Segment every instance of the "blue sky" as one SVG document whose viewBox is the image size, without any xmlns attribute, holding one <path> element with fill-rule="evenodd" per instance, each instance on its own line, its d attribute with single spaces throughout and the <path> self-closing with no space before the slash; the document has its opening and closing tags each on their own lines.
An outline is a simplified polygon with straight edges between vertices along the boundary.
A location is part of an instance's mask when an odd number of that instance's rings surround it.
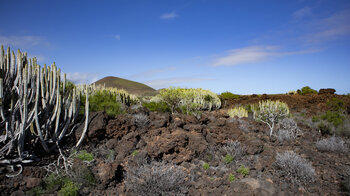
<svg viewBox="0 0 350 196">
<path fill-rule="evenodd" d="M 75 82 L 91 82 L 106 76 L 116 76 L 144 83 L 156 89 L 173 86 L 209 89 L 217 93 L 228 91 L 239 94 L 284 93 L 308 85 L 315 89 L 326 88 L 335 88 L 338 94 L 350 93 L 350 0 L 285 0 L 265 1 L 182 0 L 171 1 L 164 0 L 154 1 L 150 0 L 108 1 L 104 0 L 58 1 L 36 0 L 30 1 L 0 0 L 0 43 L 17 50 L 27 51 L 30 56 L 36 56 L 41 65 L 55 63 Z"/>
</svg>

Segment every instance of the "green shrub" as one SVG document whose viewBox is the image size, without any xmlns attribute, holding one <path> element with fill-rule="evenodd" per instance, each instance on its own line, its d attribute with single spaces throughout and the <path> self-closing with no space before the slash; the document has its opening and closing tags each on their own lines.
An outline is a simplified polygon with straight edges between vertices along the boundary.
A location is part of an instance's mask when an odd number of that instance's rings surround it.
<svg viewBox="0 0 350 196">
<path fill-rule="evenodd" d="M 122 107 L 120 102 L 117 101 L 117 97 L 115 93 L 110 92 L 107 90 L 103 90 L 101 91 L 97 91 L 95 92 L 91 95 L 89 95 L 89 112 L 105 111 L 108 115 L 113 117 L 119 114 L 121 114 L 125 113 L 125 112 Z M 81 112 L 82 114 L 85 109 L 85 100 L 86 100 L 85 96 L 82 96 L 80 100 L 81 100 Z"/>
<path fill-rule="evenodd" d="M 317 91 L 313 89 L 308 86 L 304 86 L 306 87 L 301 88 L 301 90 L 298 90 L 298 93 L 302 95 L 309 94 L 317 94 L 318 92 Z"/>
<path fill-rule="evenodd" d="M 139 150 L 135 150 L 130 154 L 134 157 L 137 156 L 139 152 L 137 151 Z"/>
<path fill-rule="evenodd" d="M 42 187 L 35 187 L 30 190 L 26 192 L 26 196 L 40 196 L 44 194 L 45 194 L 45 189 L 44 191 Z"/>
<path fill-rule="evenodd" d="M 330 123 L 331 123 L 336 127 L 337 127 L 342 124 L 345 119 L 345 117 L 341 112 L 327 111 L 326 113 L 320 116 L 322 120 L 325 120 L 329 122 Z"/>
<path fill-rule="evenodd" d="M 229 180 L 230 182 L 234 182 L 235 180 L 235 176 L 233 174 L 229 174 Z"/>
<path fill-rule="evenodd" d="M 204 162 L 203 167 L 204 170 L 208 170 L 210 167 L 211 166 L 207 163 L 205 163 Z"/>
<path fill-rule="evenodd" d="M 327 102 L 327 104 L 331 111 L 337 111 L 344 110 L 345 108 L 345 104 L 343 100 L 337 98 L 333 98 Z"/>
<path fill-rule="evenodd" d="M 58 186 L 59 187 L 63 185 L 64 181 L 64 177 L 56 175 L 56 174 L 53 173 L 44 178 L 44 181 L 43 179 L 45 186 L 46 190 L 50 192 Z"/>
<path fill-rule="evenodd" d="M 150 103 L 145 102 L 141 105 L 144 107 L 148 108 L 150 111 L 155 112 L 163 112 L 163 113 L 167 112 L 171 112 L 170 108 L 168 106 L 165 102 L 148 102 Z"/>
<path fill-rule="evenodd" d="M 219 95 L 220 99 L 224 100 L 231 99 L 238 99 L 240 96 L 236 94 L 234 94 L 230 92 L 224 92 Z"/>
<path fill-rule="evenodd" d="M 331 124 L 322 121 L 322 122 L 319 123 L 317 127 L 319 131 L 320 131 L 322 135 L 329 135 L 334 133 L 332 132 L 334 132 L 332 127 Z"/>
<path fill-rule="evenodd" d="M 234 157 L 233 157 L 229 154 L 227 154 L 224 158 L 224 162 L 227 164 L 231 163 L 233 161 Z"/>
<path fill-rule="evenodd" d="M 94 158 L 93 154 L 87 152 L 86 150 L 82 150 L 83 151 L 79 151 L 77 154 L 76 153 L 74 157 L 79 159 L 83 161 L 90 161 L 94 160 Z"/>
<path fill-rule="evenodd" d="M 247 168 L 242 165 L 238 168 L 237 172 L 245 176 L 249 174 L 250 172 L 249 168 Z"/>
<path fill-rule="evenodd" d="M 61 189 L 58 191 L 59 195 L 66 196 L 74 196 L 78 195 L 78 190 L 79 190 L 78 186 L 73 183 L 70 179 L 66 179 L 68 180 L 65 180 L 63 185 Z"/>
</svg>

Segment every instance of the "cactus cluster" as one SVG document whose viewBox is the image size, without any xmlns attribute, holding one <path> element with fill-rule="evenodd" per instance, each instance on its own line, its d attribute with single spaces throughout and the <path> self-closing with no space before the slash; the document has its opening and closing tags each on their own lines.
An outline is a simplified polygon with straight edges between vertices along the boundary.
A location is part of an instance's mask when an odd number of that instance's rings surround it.
<svg viewBox="0 0 350 196">
<path fill-rule="evenodd" d="M 61 80 L 61 71 L 56 67 L 55 63 L 50 66 L 41 66 L 37 64 L 36 58 L 29 59 L 26 54 L 18 50 L 17 55 L 8 48 L 6 54 L 2 45 L 0 60 L 0 129 L 0 161 L 3 163 L 20 162 L 31 161 L 30 152 L 39 141 L 46 152 L 51 152 L 67 134 L 71 133 L 72 125 L 76 124 L 76 118 L 79 113 L 80 101 L 80 94 L 84 93 L 75 88 L 66 92 L 66 74 Z M 88 107 L 86 107 L 86 116 L 88 113 Z"/>
</svg>

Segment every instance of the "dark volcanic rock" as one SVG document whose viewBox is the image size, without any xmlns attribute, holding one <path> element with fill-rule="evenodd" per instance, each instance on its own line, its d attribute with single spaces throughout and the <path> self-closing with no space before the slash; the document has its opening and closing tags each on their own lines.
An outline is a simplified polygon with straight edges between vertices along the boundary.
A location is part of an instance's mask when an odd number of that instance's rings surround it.
<svg viewBox="0 0 350 196">
<path fill-rule="evenodd" d="M 332 88 L 328 88 L 326 89 L 320 89 L 318 94 L 333 94 L 337 91 L 336 90 Z"/>
<path fill-rule="evenodd" d="M 108 115 L 104 112 L 92 112 L 90 113 L 89 114 L 89 121 L 87 133 L 87 137 L 89 140 L 98 141 L 104 138 L 108 121 Z M 82 133 L 85 125 L 86 124 L 82 123 L 75 132 L 75 137 L 77 141 L 78 141 L 81 136 Z"/>
</svg>

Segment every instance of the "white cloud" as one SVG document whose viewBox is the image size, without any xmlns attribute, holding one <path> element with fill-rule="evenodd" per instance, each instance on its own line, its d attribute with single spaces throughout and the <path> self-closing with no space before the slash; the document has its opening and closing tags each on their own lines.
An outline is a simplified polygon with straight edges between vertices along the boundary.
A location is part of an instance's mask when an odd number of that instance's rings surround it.
<svg viewBox="0 0 350 196">
<path fill-rule="evenodd" d="M 171 12 L 169 13 L 165 13 L 160 16 L 161 19 L 170 19 L 178 17 L 178 16 L 175 12 Z"/>
<path fill-rule="evenodd" d="M 69 80 L 75 83 L 76 84 L 89 84 L 94 82 L 98 80 L 99 78 L 99 74 L 95 73 L 87 73 L 76 72 L 72 73 L 67 73 L 66 75 L 68 80 Z"/>
<path fill-rule="evenodd" d="M 155 76 L 159 74 L 172 71 L 176 70 L 176 67 L 164 67 L 166 68 L 153 69 L 142 72 L 135 74 L 132 75 L 128 78 L 142 78 L 140 79 L 149 78 Z"/>
<path fill-rule="evenodd" d="M 230 66 L 242 64 L 253 63 L 259 62 L 267 59 L 271 57 L 284 56 L 289 55 L 304 54 L 311 53 L 319 51 L 319 49 L 313 49 L 296 51 L 286 52 L 280 51 L 279 47 L 277 46 L 252 46 L 248 47 L 230 50 L 228 51 L 228 55 L 215 59 L 213 63 L 212 62 L 212 66 Z"/>
<path fill-rule="evenodd" d="M 310 31 L 301 37 L 305 41 L 309 43 L 316 43 L 323 42 L 331 40 L 335 40 L 350 36 L 350 10 L 345 10 L 347 11 L 341 11 L 333 14 L 325 18 L 312 21 L 308 24 L 309 30 Z"/>
<path fill-rule="evenodd" d="M 311 16 L 312 15 L 311 8 L 307 7 L 303 7 L 305 8 L 302 8 L 294 12 L 292 16 L 294 20 L 300 20 L 308 16 Z"/>
<path fill-rule="evenodd" d="M 43 45 L 46 46 L 50 46 L 49 42 L 44 39 L 43 37 L 37 36 L 8 36 L 0 35 L 0 44 L 7 46 L 24 48 L 25 47 L 30 47 Z"/>
<path fill-rule="evenodd" d="M 187 77 L 174 77 L 172 78 L 159 79 L 157 80 L 152 80 L 144 82 L 146 84 L 156 89 L 165 88 L 172 86 L 176 86 L 180 84 L 188 83 L 201 82 L 203 81 L 214 80 L 210 78 L 205 78 Z"/>
<path fill-rule="evenodd" d="M 118 34 L 114 36 L 115 39 L 119 41 L 121 37 L 120 36 L 119 34 Z"/>
</svg>

